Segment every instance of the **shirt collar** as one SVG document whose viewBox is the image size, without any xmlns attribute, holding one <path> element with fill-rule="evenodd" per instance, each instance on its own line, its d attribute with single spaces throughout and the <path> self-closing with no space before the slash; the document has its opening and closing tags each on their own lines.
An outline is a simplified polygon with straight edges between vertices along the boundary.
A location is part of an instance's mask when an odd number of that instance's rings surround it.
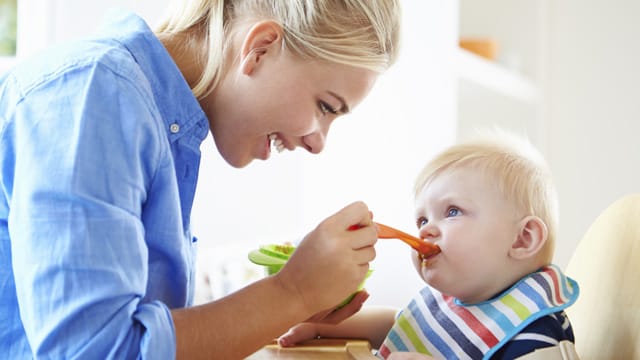
<svg viewBox="0 0 640 360">
<path fill-rule="evenodd" d="M 129 51 L 140 65 L 141 69 L 148 80 L 152 89 L 156 103 L 164 122 L 165 129 L 171 142 L 175 141 L 187 133 L 193 132 L 200 144 L 206 137 L 209 130 L 209 125 L 205 114 L 179 69 L 165 48 L 143 19 L 136 15 L 125 11 L 112 11 L 107 18 L 107 26 L 103 29 L 102 33 L 112 37 L 123 44 Z"/>
</svg>

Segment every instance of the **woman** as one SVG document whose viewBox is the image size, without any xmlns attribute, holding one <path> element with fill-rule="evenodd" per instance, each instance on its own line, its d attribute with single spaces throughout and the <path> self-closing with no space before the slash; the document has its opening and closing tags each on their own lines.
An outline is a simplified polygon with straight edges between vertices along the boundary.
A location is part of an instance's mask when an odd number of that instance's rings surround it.
<svg viewBox="0 0 640 360">
<path fill-rule="evenodd" d="M 233 167 L 244 167 L 255 159 L 268 160 L 272 145 L 279 150 L 302 148 L 314 154 L 322 151 L 330 125 L 336 118 L 352 109 L 368 94 L 378 75 L 395 61 L 400 12 L 397 1 L 194 0 L 180 2 L 154 34 L 141 19 L 131 14 L 118 15 L 95 39 L 57 48 L 25 62 L 0 79 L 0 187 L 0 295 L 1 315 L 0 352 L 11 358 L 43 357 L 48 358 L 240 358 L 249 354 L 300 321 L 338 322 L 356 312 L 368 295 L 362 292 L 341 310 L 331 310 L 362 281 L 374 256 L 375 231 L 366 204 L 354 203 L 326 219 L 307 235 L 282 271 L 212 303 L 191 308 L 195 252 L 189 223 L 199 164 L 201 142 L 210 131 L 223 158 Z"/>
</svg>

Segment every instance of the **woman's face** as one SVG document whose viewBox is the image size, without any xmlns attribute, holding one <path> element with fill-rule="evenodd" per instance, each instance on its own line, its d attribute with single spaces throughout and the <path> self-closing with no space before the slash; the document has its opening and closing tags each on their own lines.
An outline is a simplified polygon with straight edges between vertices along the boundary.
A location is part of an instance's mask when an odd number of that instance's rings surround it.
<svg viewBox="0 0 640 360">
<path fill-rule="evenodd" d="M 470 303 L 486 300 L 504 288 L 503 274 L 506 270 L 508 261 L 508 252 L 518 233 L 518 216 L 514 208 L 503 196 L 489 177 L 482 172 L 472 169 L 461 168 L 443 172 L 438 175 L 422 189 L 415 201 L 416 217 L 420 237 L 439 245 L 442 252 L 428 259 L 420 260 L 414 255 L 414 263 L 421 277 L 430 285 L 442 292 Z"/>
<path fill-rule="evenodd" d="M 280 47 L 267 47 L 263 54 L 261 49 L 249 54 L 228 71 L 212 94 L 202 102 L 209 119 L 212 134 L 220 154 L 232 167 L 244 167 L 255 159 L 267 160 L 271 154 L 270 135 L 275 134 L 285 149 L 290 150 L 300 147 L 316 155 L 323 149 L 330 126 L 337 117 L 353 109 L 370 91 L 377 78 L 376 72 L 339 64 L 299 59 Z"/>
</svg>

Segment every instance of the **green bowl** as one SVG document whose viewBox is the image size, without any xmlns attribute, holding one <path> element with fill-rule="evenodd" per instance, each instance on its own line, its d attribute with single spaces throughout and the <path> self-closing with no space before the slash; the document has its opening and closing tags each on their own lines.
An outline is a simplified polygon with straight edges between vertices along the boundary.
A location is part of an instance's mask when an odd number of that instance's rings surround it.
<svg viewBox="0 0 640 360">
<path fill-rule="evenodd" d="M 282 265 L 275 265 L 265 266 L 266 272 L 267 275 L 271 275 L 275 274 L 281 270 L 284 265 L 284 264 Z"/>
<path fill-rule="evenodd" d="M 253 250 L 248 255 L 249 260 L 254 263 L 265 267 L 265 271 L 268 276 L 275 274 L 280 271 L 289 258 L 295 250 L 295 246 L 287 244 L 283 245 L 279 244 L 260 245 L 259 249 Z M 354 292 L 337 306 L 338 309 L 348 304 L 352 300 L 356 293 Z M 363 289 L 367 278 L 374 272 L 370 269 L 367 273 L 364 279 L 357 289 L 359 291 Z"/>
<path fill-rule="evenodd" d="M 337 309 L 341 308 L 347 304 L 355 297 L 356 293 L 355 291 L 353 294 L 352 294 L 340 303 L 337 307 Z M 365 276 L 365 278 L 358 287 L 357 291 L 359 291 L 363 289 L 366 281 L 374 270 L 370 269 Z"/>
</svg>

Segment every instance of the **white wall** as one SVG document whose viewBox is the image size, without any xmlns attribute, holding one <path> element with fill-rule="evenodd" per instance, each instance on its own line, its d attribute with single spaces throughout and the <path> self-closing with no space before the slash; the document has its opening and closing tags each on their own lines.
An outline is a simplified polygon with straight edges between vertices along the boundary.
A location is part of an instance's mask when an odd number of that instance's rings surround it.
<svg viewBox="0 0 640 360">
<path fill-rule="evenodd" d="M 640 40 L 640 2 L 633 0 L 565 0 L 552 2 L 551 16 L 550 83 L 550 121 L 547 135 L 550 149 L 550 162 L 558 183 L 561 209 L 558 263 L 565 264 L 569 259 L 571 252 L 588 227 L 606 206 L 625 194 L 640 192 L 640 99 Z"/>
<path fill-rule="evenodd" d="M 129 9 L 138 13 L 153 24 L 160 18 L 168 0 L 103 0 L 95 1 L 73 0 L 18 0 L 18 44 L 17 48 L 18 56 L 27 56 L 41 49 L 61 41 L 77 39 L 88 35 L 100 25 L 106 11 L 113 8 Z"/>
</svg>

